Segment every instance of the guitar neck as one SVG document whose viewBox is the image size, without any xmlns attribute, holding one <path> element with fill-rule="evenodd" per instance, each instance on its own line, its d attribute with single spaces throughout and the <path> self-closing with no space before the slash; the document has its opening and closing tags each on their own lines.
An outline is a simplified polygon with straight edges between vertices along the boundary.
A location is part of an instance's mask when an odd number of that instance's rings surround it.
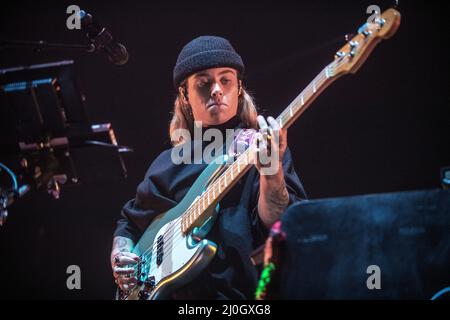
<svg viewBox="0 0 450 320">
<path fill-rule="evenodd" d="M 222 199 L 225 195 L 239 180 L 251 167 L 253 163 L 252 160 L 253 154 L 248 147 L 234 162 L 232 162 L 227 168 L 207 189 L 191 206 L 183 215 L 181 225 L 181 229 L 183 233 L 187 232 L 194 226 L 200 226 L 208 217 L 206 213 L 210 207 Z"/>
<path fill-rule="evenodd" d="M 276 119 L 282 128 L 288 128 L 312 103 L 326 88 L 338 78 L 336 75 L 336 68 L 340 63 L 336 61 L 334 61 L 326 66 L 309 84 L 289 105 L 280 115 L 277 119 Z"/>
</svg>

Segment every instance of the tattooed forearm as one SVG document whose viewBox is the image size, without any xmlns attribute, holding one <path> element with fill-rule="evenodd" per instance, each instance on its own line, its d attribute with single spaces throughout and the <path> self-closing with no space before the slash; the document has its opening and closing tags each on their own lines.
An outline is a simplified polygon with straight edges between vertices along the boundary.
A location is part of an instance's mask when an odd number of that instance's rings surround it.
<svg viewBox="0 0 450 320">
<path fill-rule="evenodd" d="M 123 237 L 117 236 L 119 237 L 115 237 L 113 241 L 113 251 L 118 251 L 123 252 L 130 251 L 133 247 L 133 242 L 132 240 L 125 237 Z"/>
<path fill-rule="evenodd" d="M 273 223 L 280 218 L 280 216 L 289 203 L 289 196 L 284 179 L 283 175 L 280 180 L 276 181 L 268 181 L 264 179 L 260 179 L 260 195 L 258 203 L 258 209 L 260 217 L 266 227 L 270 228 Z"/>
<path fill-rule="evenodd" d="M 117 248 L 122 248 L 126 246 L 127 246 L 127 242 L 125 238 L 121 237 L 116 237 L 114 240 L 114 247 Z"/>
<path fill-rule="evenodd" d="M 273 188 L 268 191 L 268 197 L 269 202 L 273 205 L 273 209 L 279 209 L 284 210 L 288 204 L 289 202 L 289 196 L 285 183 L 281 183 L 277 188 Z"/>
</svg>

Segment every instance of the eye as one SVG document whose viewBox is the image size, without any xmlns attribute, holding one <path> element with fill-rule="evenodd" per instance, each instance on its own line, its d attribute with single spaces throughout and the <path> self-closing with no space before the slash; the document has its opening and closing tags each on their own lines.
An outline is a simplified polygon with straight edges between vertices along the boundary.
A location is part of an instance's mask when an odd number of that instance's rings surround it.
<svg viewBox="0 0 450 320">
<path fill-rule="evenodd" d="M 207 86 L 208 85 L 208 81 L 204 80 L 202 80 L 197 83 L 198 87 L 203 88 Z"/>
<path fill-rule="evenodd" d="M 223 78 L 222 77 L 221 82 L 223 85 L 227 85 L 227 84 L 231 83 L 231 80 L 227 78 Z"/>
</svg>

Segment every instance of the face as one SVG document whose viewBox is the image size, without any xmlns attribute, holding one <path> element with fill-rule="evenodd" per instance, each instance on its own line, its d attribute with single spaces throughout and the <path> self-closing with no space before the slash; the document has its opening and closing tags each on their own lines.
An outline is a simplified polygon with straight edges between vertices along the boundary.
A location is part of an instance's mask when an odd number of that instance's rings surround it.
<svg viewBox="0 0 450 320">
<path fill-rule="evenodd" d="M 202 126 L 207 126 L 221 124 L 227 121 L 231 118 L 236 115 L 238 107 L 239 83 L 236 70 L 231 68 L 212 68 L 203 70 L 188 77 L 187 82 L 187 98 L 192 110 L 195 121 L 202 121 Z"/>
</svg>

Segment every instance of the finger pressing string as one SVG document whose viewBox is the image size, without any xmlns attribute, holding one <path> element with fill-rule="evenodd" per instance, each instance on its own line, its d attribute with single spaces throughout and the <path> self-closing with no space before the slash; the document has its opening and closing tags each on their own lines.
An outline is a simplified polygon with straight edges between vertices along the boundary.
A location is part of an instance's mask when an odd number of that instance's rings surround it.
<svg viewBox="0 0 450 320">
<path fill-rule="evenodd" d="M 257 118 L 258 124 L 259 126 L 262 131 L 264 131 L 268 129 L 268 125 L 264 117 L 260 115 L 259 114 Z"/>
<path fill-rule="evenodd" d="M 121 253 L 119 254 L 117 254 L 114 258 L 114 264 L 118 266 L 121 266 L 131 264 L 135 264 L 139 262 L 140 261 L 139 257 L 133 254 L 129 253 L 130 254 Z"/>
<path fill-rule="evenodd" d="M 119 275 L 123 275 L 130 274 L 134 273 L 135 269 L 133 268 L 127 268 L 115 267 L 114 270 L 115 273 Z"/>
<path fill-rule="evenodd" d="M 275 131 L 280 130 L 280 126 L 277 120 L 270 116 L 267 119 L 268 122 L 272 130 Z"/>
</svg>

